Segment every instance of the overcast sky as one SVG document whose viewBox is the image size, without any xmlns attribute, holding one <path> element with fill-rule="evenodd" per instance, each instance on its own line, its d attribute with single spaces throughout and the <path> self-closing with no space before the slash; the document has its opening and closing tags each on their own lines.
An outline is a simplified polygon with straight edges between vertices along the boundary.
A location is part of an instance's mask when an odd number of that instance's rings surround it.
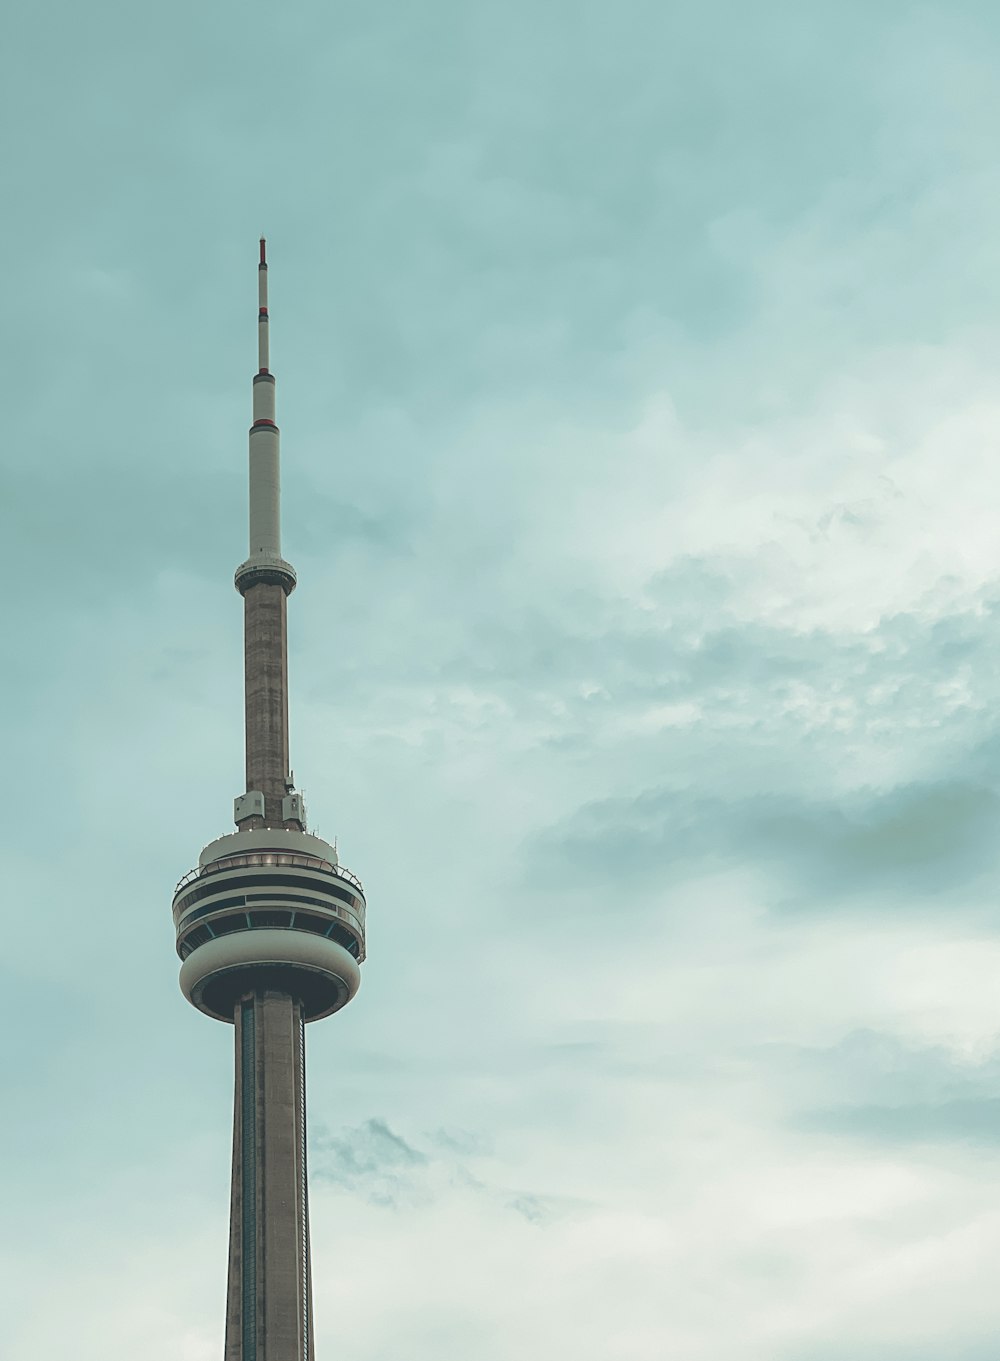
<svg viewBox="0 0 1000 1361">
<path fill-rule="evenodd" d="M 246 441 L 256 340 L 256 237 L 269 237 L 273 356 L 284 448 L 285 552 L 300 574 L 289 612 L 293 766 L 315 830 L 332 839 L 369 894 L 369 958 L 357 1001 L 308 1035 L 317 1357 L 409 1361 L 993 1361 L 1000 1327 L 1000 724 L 1000 18 L 994 3 L 465 0 L 27 5 L 5 19 L 0 94 L 6 138 L 3 203 L 3 858 L 0 1353 L 9 1361 L 219 1361 L 224 1324 L 233 1033 L 187 1007 L 177 988 L 170 905 L 174 883 L 229 821 L 243 783 L 241 609 L 231 573 L 245 555 Z"/>
</svg>

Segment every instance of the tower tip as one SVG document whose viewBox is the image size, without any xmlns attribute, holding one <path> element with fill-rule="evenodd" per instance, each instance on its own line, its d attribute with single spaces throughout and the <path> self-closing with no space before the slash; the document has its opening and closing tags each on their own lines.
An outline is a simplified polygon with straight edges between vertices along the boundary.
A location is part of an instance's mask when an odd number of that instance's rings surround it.
<svg viewBox="0 0 1000 1361">
<path fill-rule="evenodd" d="M 261 236 L 259 244 L 260 244 L 260 264 L 266 264 L 266 241 L 265 237 Z"/>
</svg>

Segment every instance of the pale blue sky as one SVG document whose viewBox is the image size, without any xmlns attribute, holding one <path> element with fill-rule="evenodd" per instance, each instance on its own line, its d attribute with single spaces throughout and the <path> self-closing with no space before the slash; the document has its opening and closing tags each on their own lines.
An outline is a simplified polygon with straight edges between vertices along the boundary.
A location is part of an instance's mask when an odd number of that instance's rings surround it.
<svg viewBox="0 0 1000 1361">
<path fill-rule="evenodd" d="M 997 823 L 1000 819 L 1000 244 L 1000 19 L 986 3 L 426 3 L 20 7 L 6 19 L 0 85 L 4 139 L 3 735 L 6 903 L 0 985 L 4 1017 L 0 1354 L 10 1361 L 208 1361 L 222 1354 L 232 1034 L 188 1008 L 177 990 L 169 907 L 173 885 L 228 822 L 242 781 L 241 612 L 231 573 L 243 554 L 257 234 L 268 233 L 287 552 L 302 583 L 291 602 L 292 752 L 313 822 L 366 882 L 371 952 L 358 1001 L 309 1035 L 317 1352 L 362 1361 L 494 1361 L 564 1355 L 590 1361 L 984 1361 L 1000 1329 L 1000 1041 Z"/>
</svg>

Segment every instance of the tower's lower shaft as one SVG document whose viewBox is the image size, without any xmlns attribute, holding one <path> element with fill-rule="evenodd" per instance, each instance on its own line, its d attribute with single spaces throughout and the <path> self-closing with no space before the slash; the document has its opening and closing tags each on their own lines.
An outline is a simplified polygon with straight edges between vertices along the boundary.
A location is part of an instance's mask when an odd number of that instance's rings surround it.
<svg viewBox="0 0 1000 1361">
<path fill-rule="evenodd" d="M 236 1075 L 229 1271 L 225 1361 L 314 1361 L 306 1161 L 304 1027 L 301 1005 L 286 993 L 264 990 L 241 998 L 235 1013 Z"/>
</svg>

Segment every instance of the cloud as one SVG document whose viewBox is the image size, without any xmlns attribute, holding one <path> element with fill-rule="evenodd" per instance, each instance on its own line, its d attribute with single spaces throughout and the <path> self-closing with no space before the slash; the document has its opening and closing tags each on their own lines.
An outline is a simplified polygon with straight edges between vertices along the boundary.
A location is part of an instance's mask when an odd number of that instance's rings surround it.
<svg viewBox="0 0 1000 1361">
<path fill-rule="evenodd" d="M 786 910 L 823 911 L 855 898 L 869 908 L 876 894 L 883 910 L 896 911 L 902 906 L 959 887 L 996 867 L 995 829 L 1000 801 L 992 790 L 957 780 L 905 787 L 884 792 L 862 791 L 836 802 L 768 795 L 730 799 L 700 795 L 689 788 L 648 791 L 631 799 L 610 800 L 582 808 L 565 826 L 540 834 L 532 848 L 528 872 L 542 867 L 549 879 L 597 876 L 621 882 L 665 883 L 679 875 L 716 870 L 726 865 L 761 866 L 772 874 L 778 886 L 775 905 Z"/>
<path fill-rule="evenodd" d="M 903 1149 L 911 1145 L 937 1146 L 946 1156 L 969 1144 L 986 1149 L 1000 1141 L 1000 1056 L 994 1051 L 980 1057 L 960 1056 L 939 1045 L 909 1043 L 893 1033 L 865 1029 L 853 1032 L 831 1047 L 778 1049 L 767 1060 L 777 1084 L 783 1089 L 792 1127 L 808 1132 L 863 1141 L 875 1146 Z"/>
<path fill-rule="evenodd" d="M 311 1161 L 312 1176 L 320 1181 L 329 1180 L 364 1194 L 376 1204 L 395 1205 L 403 1194 L 413 1194 L 416 1170 L 427 1166 L 427 1157 L 392 1131 L 384 1121 L 373 1118 L 360 1127 L 341 1136 L 334 1136 L 322 1131 L 314 1131 L 312 1139 L 314 1150 Z"/>
<path fill-rule="evenodd" d="M 483 1135 L 462 1131 L 451 1133 L 441 1129 L 428 1136 L 426 1152 L 410 1144 L 379 1118 L 369 1118 L 362 1126 L 334 1135 L 322 1128 L 314 1130 L 311 1140 L 311 1177 L 316 1182 L 334 1184 L 376 1206 L 398 1211 L 432 1205 L 443 1198 L 471 1196 L 508 1210 L 532 1224 L 541 1224 L 566 1211 L 571 1203 L 562 1198 L 489 1184 L 479 1169 L 490 1166 Z"/>
<path fill-rule="evenodd" d="M 968 1099 L 894 1106 L 872 1105 L 817 1111 L 800 1118 L 799 1127 L 898 1146 L 909 1143 L 960 1143 L 989 1146 L 999 1144 L 1000 1096 L 990 1098 Z"/>
</svg>

